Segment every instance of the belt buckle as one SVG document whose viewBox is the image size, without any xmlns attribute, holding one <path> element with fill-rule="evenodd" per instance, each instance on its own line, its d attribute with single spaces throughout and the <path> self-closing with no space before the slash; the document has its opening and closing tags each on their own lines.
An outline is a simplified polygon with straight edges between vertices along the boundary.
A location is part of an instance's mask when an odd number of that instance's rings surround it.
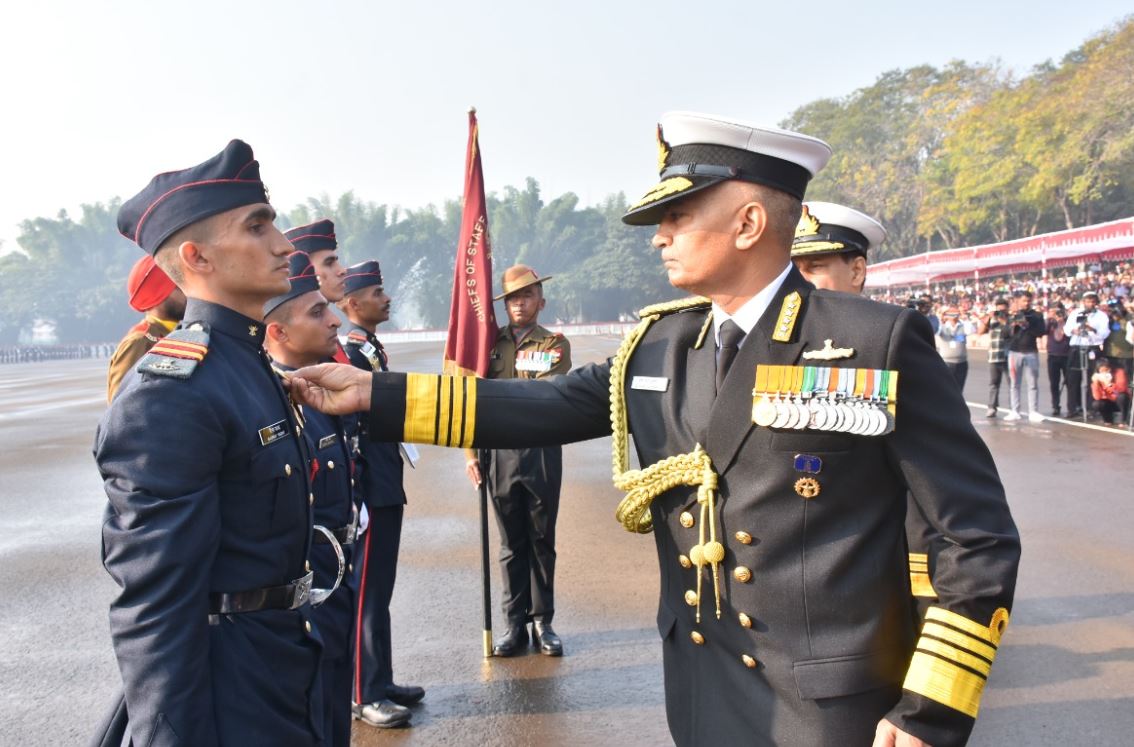
<svg viewBox="0 0 1134 747">
<path fill-rule="evenodd" d="M 296 609 L 300 607 L 308 601 L 310 597 L 311 588 L 313 581 L 313 572 L 309 572 L 305 575 L 294 582 L 295 587 L 292 604 L 289 609 Z"/>
</svg>

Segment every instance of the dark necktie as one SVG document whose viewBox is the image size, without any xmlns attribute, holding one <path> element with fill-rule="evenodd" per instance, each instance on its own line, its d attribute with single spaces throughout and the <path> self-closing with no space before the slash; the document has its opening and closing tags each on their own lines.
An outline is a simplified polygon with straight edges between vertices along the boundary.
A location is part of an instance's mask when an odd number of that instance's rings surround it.
<svg viewBox="0 0 1134 747">
<path fill-rule="evenodd" d="M 726 320 L 721 324 L 719 332 L 720 342 L 717 359 L 716 388 L 719 393 L 731 365 L 745 336 L 744 331 L 731 320 Z"/>
</svg>

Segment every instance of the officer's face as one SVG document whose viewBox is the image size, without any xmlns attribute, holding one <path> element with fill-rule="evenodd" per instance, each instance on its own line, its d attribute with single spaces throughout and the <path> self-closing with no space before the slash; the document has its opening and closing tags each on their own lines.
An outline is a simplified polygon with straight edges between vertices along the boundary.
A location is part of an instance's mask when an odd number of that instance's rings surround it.
<svg viewBox="0 0 1134 747">
<path fill-rule="evenodd" d="M 738 182 L 728 181 L 671 203 L 658 226 L 652 244 L 658 249 L 670 283 L 678 288 L 710 297 L 725 293 L 736 286 L 738 280 L 749 275 L 745 252 L 737 249 L 736 238 L 740 229 L 740 212 L 750 193 L 741 191 L 745 186 Z"/>
<path fill-rule="evenodd" d="M 340 325 L 338 317 L 333 313 L 327 300 L 320 291 L 313 291 L 288 302 L 295 305 L 290 318 L 284 325 L 287 337 L 286 344 L 289 349 L 298 355 L 319 359 L 333 356 L 338 346 L 337 331 Z"/>
<path fill-rule="evenodd" d="M 274 225 L 275 210 L 266 203 L 241 207 L 220 214 L 213 219 L 211 238 L 202 248 L 212 266 L 217 292 L 239 296 L 261 296 L 265 299 L 287 292 L 290 287 L 287 257 L 293 250 L 292 245 Z"/>
<path fill-rule="evenodd" d="M 545 307 L 545 300 L 542 294 L 541 284 L 533 284 L 508 295 L 504 300 L 510 323 L 519 327 L 531 326 L 537 322 L 539 312 Z"/>
<path fill-rule="evenodd" d="M 797 267 L 806 280 L 818 288 L 849 293 L 859 293 L 860 287 L 856 273 L 856 257 L 848 259 L 845 255 L 837 254 L 829 254 L 812 257 L 798 258 L 794 260 Z"/>
<path fill-rule="evenodd" d="M 371 286 L 354 293 L 351 298 L 353 309 L 359 320 L 367 324 L 377 324 L 387 321 L 390 317 L 392 301 L 382 286 Z"/>
<path fill-rule="evenodd" d="M 336 251 L 332 250 L 324 250 L 309 254 L 319 280 L 320 290 L 328 301 L 337 302 L 343 298 L 345 291 L 345 284 L 346 270 L 342 265 Z"/>
</svg>

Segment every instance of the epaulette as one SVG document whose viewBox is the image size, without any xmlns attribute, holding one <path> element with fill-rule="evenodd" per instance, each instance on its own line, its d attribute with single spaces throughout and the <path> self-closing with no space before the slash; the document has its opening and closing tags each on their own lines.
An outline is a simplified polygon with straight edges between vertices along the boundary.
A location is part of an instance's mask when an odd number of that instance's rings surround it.
<svg viewBox="0 0 1134 747">
<path fill-rule="evenodd" d="M 138 363 L 136 371 L 175 378 L 188 379 L 207 354 L 210 335 L 208 325 L 201 322 L 193 322 L 188 327 L 176 329 L 156 343 Z"/>
<path fill-rule="evenodd" d="M 656 304 L 645 307 L 638 312 L 639 319 L 642 319 L 648 316 L 655 316 L 659 317 L 678 312 L 689 310 L 710 307 L 711 301 L 707 298 L 694 296 L 673 301 Z"/>
<path fill-rule="evenodd" d="M 365 333 L 358 330 L 351 330 L 347 335 L 347 343 L 345 344 L 362 345 L 368 341 L 367 335 Z"/>
</svg>

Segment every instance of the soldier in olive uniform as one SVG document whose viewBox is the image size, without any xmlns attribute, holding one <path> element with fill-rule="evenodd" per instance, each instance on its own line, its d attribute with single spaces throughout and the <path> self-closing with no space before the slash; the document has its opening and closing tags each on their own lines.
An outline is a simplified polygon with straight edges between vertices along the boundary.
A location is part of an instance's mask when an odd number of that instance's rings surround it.
<svg viewBox="0 0 1134 747">
<path fill-rule="evenodd" d="M 111 402 L 124 377 L 155 343 L 174 329 L 183 316 L 186 303 L 185 295 L 154 262 L 153 257 L 147 254 L 135 263 L 127 279 L 128 302 L 132 308 L 145 314 L 144 319 L 130 329 L 118 345 L 109 362 L 107 401 Z"/>
<path fill-rule="evenodd" d="M 527 623 L 532 622 L 532 639 L 543 655 L 562 656 L 562 642 L 551 626 L 554 610 L 555 530 L 559 504 L 562 473 L 562 449 L 559 445 L 534 448 L 494 450 L 488 453 L 490 491 L 501 539 L 500 559 L 503 583 L 503 611 L 507 627 L 503 635 L 494 642 L 493 653 L 498 656 L 514 656 L 528 644 Z M 524 264 L 507 268 L 502 279 L 503 293 L 494 299 L 504 301 L 510 324 L 499 330 L 491 355 L 488 379 L 538 379 L 567 373 L 571 368 L 569 340 L 538 325 L 538 314 L 546 305 L 542 286 L 551 276 L 541 277 Z M 470 451 L 466 470 L 475 486 L 481 481 L 479 456 Z"/>
<path fill-rule="evenodd" d="M 457 376 L 383 373 L 367 376 L 333 363 L 296 372 L 292 393 L 310 405 L 333 411 L 369 410 L 370 436 L 462 447 L 529 447 L 613 435 L 615 485 L 628 493 L 615 514 L 628 531 L 654 533 L 660 572 L 658 630 L 663 642 L 667 719 L 678 745 L 734 744 L 791 745 L 962 745 L 971 732 L 987 677 L 1008 621 L 1021 549 L 992 457 L 972 426 L 968 409 L 935 348 L 929 322 L 915 311 L 813 287 L 791 264 L 790 251 L 806 184 L 831 156 L 826 143 L 794 133 L 701 114 L 669 113 L 658 127 L 660 182 L 623 216 L 628 224 L 657 226 L 654 242 L 672 285 L 706 297 L 649 307 L 613 359 L 543 381 L 496 381 Z M 920 635 L 910 611 L 904 520 L 908 492 L 947 541 L 937 557 L 934 580 L 939 602 L 928 610 Z M 630 434 L 642 469 L 629 469 Z M 600 560 L 613 569 L 618 561 L 607 553 Z"/>
</svg>

